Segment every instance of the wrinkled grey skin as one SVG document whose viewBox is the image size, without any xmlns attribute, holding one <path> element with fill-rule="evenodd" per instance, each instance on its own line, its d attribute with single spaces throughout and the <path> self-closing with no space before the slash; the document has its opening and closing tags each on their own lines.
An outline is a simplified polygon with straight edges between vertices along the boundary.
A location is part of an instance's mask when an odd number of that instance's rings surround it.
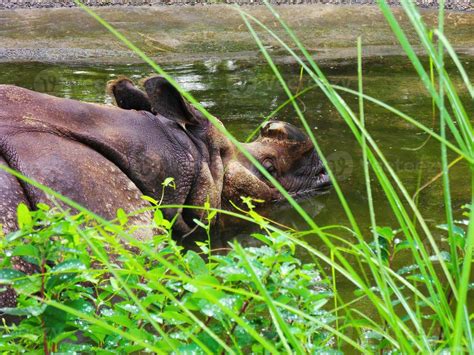
<svg viewBox="0 0 474 355">
<path fill-rule="evenodd" d="M 139 196 L 147 195 L 159 200 L 162 194 L 162 182 L 169 177 L 174 177 L 176 188 L 166 187 L 163 204 L 203 205 L 208 199 L 212 207 L 222 208 L 230 200 L 238 202 L 241 196 L 249 196 L 270 202 L 280 199 L 281 195 L 233 145 L 199 112 L 189 105 L 167 81 L 160 77 L 154 77 L 144 82 L 146 93 L 137 89 L 130 80 L 123 78 L 109 83 L 108 91 L 115 97 L 118 107 L 85 103 L 53 97 L 12 86 L 0 86 L 0 164 L 6 165 L 76 201 L 106 218 L 114 218 L 119 207 L 131 212 L 148 205 Z M 259 139 L 244 145 L 280 182 L 292 194 L 314 191 L 328 185 L 327 175 L 307 136 L 290 124 L 273 120 L 262 129 Z M 0 222 L 8 232 L 17 228 L 15 213 L 18 203 L 23 202 L 33 208 L 40 202 L 48 202 L 48 198 L 42 192 L 0 170 Z M 167 217 L 171 218 L 178 213 L 175 229 L 178 234 L 188 233 L 194 227 L 193 218 L 200 218 L 200 212 L 169 210 Z M 135 222 L 145 224 L 150 216 L 145 215 Z M 146 238 L 147 230 L 137 236 Z"/>
<path fill-rule="evenodd" d="M 281 195 L 233 145 L 199 112 L 189 105 L 167 81 L 159 76 L 144 81 L 145 93 L 137 89 L 130 80 L 123 78 L 109 83 L 108 90 L 114 97 L 118 107 L 86 103 L 51 96 L 8 85 L 0 85 L 0 164 L 10 167 L 68 197 L 107 219 L 115 218 L 117 209 L 122 208 L 129 213 L 150 205 L 140 197 L 145 194 L 160 201 L 163 191 L 162 182 L 169 177 L 173 177 L 177 188 L 167 187 L 164 192 L 163 204 L 202 205 L 207 201 L 215 208 L 226 207 L 230 201 L 239 202 L 241 196 L 249 196 L 269 202 L 281 199 Z M 243 146 L 292 194 L 314 192 L 328 185 L 329 181 L 319 158 L 306 135 L 292 125 L 277 121 L 272 121 L 264 126 L 258 139 Z M 16 208 L 21 201 L 33 209 L 39 202 L 52 203 L 43 192 L 0 170 L 0 223 L 6 233 L 17 229 Z M 181 235 L 191 232 L 194 227 L 193 218 L 201 218 L 201 211 L 168 209 L 165 216 L 170 220 L 177 215 L 174 232 Z M 0 296 L 0 306 L 13 306 L 15 299 L 10 289 Z M 151 225 L 151 214 L 146 213 L 132 219 L 133 225 Z M 153 231 L 138 227 L 134 233 L 141 240 L 149 238 Z M 16 268 L 25 269 L 23 263 L 19 260 Z"/>
<path fill-rule="evenodd" d="M 176 188 L 166 187 L 163 204 L 203 205 L 208 199 L 212 207 L 220 208 L 230 200 L 238 202 L 241 196 L 249 196 L 270 202 L 280 199 L 281 195 L 233 145 L 199 112 L 189 105 L 173 87 L 161 77 L 153 77 L 144 83 L 146 93 L 137 89 L 130 80 L 123 78 L 110 83 L 108 89 L 122 108 L 80 102 L 53 97 L 12 86 L 0 86 L 0 162 L 76 201 L 106 218 L 114 218 L 119 207 L 131 212 L 148 205 L 139 197 L 144 194 L 160 200 L 163 188 L 161 184 L 168 177 L 174 177 Z M 314 191 L 328 185 L 327 175 L 307 136 L 290 124 L 273 120 L 262 129 L 259 139 L 244 145 L 280 182 L 292 194 Z M 0 221 L 7 232 L 17 228 L 15 213 L 18 203 L 23 202 L 33 208 L 40 202 L 48 202 L 48 198 L 41 192 L 4 172 L 0 172 Z M 193 218 L 200 218 L 199 212 L 169 210 L 167 218 L 171 218 L 178 213 L 175 229 L 181 235 L 193 229 Z M 135 223 L 145 223 L 150 216 L 145 215 Z"/>
</svg>

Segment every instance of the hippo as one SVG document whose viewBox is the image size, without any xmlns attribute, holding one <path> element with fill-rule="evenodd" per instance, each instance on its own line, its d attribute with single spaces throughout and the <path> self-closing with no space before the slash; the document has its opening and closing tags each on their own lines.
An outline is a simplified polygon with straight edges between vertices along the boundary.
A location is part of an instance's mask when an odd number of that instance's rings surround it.
<svg viewBox="0 0 474 355">
<path fill-rule="evenodd" d="M 117 209 L 121 208 L 128 213 L 150 207 L 150 203 L 143 199 L 143 195 L 149 196 L 167 205 L 190 205 L 201 206 L 206 203 L 215 208 L 225 208 L 231 202 L 238 203 L 243 195 L 270 203 L 283 199 L 281 195 L 231 142 L 200 112 L 184 99 L 177 89 L 161 76 L 154 76 L 143 81 L 143 92 L 129 78 L 121 77 L 108 83 L 108 92 L 115 98 L 116 106 L 81 102 L 52 96 L 9 85 L 0 85 L 0 165 L 5 165 L 47 186 L 107 219 L 115 219 Z M 291 195 L 315 193 L 330 185 L 327 173 L 308 136 L 295 126 L 285 122 L 273 120 L 263 126 L 257 139 L 243 145 Z M 32 209 L 40 202 L 51 202 L 43 192 L 0 169 L 0 221 L 5 233 L 17 229 L 16 208 L 19 203 L 24 203 Z M 164 216 L 174 221 L 173 232 L 178 235 L 189 233 L 195 226 L 194 219 L 202 218 L 202 211 L 194 209 L 167 209 Z M 131 219 L 138 225 L 151 225 L 152 212 L 145 212 Z M 174 179 L 172 188 L 161 185 L 168 178 Z M 137 233 L 137 238 L 146 238 L 149 233 Z"/>
</svg>

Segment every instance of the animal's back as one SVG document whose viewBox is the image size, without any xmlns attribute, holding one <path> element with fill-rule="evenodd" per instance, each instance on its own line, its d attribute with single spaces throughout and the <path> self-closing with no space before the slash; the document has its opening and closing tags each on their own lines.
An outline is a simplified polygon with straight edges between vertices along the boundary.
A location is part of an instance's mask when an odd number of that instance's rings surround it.
<svg viewBox="0 0 474 355">
<path fill-rule="evenodd" d="M 70 198 L 103 217 L 113 219 L 118 208 L 123 208 L 129 212 L 148 206 L 141 198 L 142 193 L 119 167 L 94 147 L 93 136 L 88 140 L 87 131 L 99 131 L 103 134 L 115 134 L 103 131 L 114 127 L 110 121 L 120 120 L 120 113 L 119 109 L 83 103 L 42 94 L 13 86 L 0 85 L 0 164 L 8 167 Z M 0 222 L 6 232 L 17 229 L 16 210 L 19 203 L 24 202 L 33 210 L 38 202 L 51 203 L 50 199 L 42 191 L 27 184 L 1 169 L 0 174 Z M 149 216 L 142 216 L 141 222 L 148 220 Z M 85 136 L 83 142 L 78 136 Z"/>
<path fill-rule="evenodd" d="M 28 91 L 9 85 L 0 85 L 0 165 L 12 168 L 9 162 L 10 159 L 15 159 L 15 152 L 8 145 L 7 138 L 16 122 L 18 116 L 22 114 L 22 107 L 18 104 L 28 99 Z M 16 210 L 19 203 L 29 204 L 22 182 L 12 175 L 4 170 L 0 168 L 0 225 L 2 223 L 3 231 L 7 233 L 17 229 L 17 225 Z M 16 102 L 18 110 L 13 111 L 12 108 Z"/>
</svg>

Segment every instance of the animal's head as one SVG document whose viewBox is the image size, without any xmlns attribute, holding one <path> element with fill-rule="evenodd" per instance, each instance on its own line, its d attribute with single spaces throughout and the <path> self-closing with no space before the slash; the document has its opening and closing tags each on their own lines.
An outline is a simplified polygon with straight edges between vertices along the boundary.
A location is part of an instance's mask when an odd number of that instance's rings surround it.
<svg viewBox="0 0 474 355">
<path fill-rule="evenodd" d="M 211 195 L 211 201 L 220 206 L 222 201 L 239 201 L 241 196 L 247 196 L 267 201 L 274 201 L 282 198 L 281 194 L 231 142 L 228 138 L 208 121 L 203 115 L 187 102 L 173 86 L 163 78 L 158 76 L 146 80 L 143 84 L 146 94 L 134 86 L 130 80 L 123 78 L 110 82 L 108 86 L 109 92 L 114 95 L 118 106 L 127 109 L 145 110 L 177 122 L 188 135 L 195 146 L 200 151 L 202 158 L 200 173 L 200 186 L 194 189 L 198 193 L 206 190 Z M 327 187 L 330 183 L 325 169 L 308 136 L 296 127 L 288 123 L 272 120 L 263 126 L 257 139 L 250 143 L 242 144 L 257 161 L 292 195 L 296 195 L 314 193 Z M 205 197 L 197 198 L 196 202 L 205 202 Z"/>
<path fill-rule="evenodd" d="M 255 141 L 243 145 L 279 183 L 293 196 L 307 194 L 315 193 L 324 189 L 330 185 L 329 179 L 326 171 L 310 139 L 303 131 L 291 124 L 282 121 L 272 120 L 262 126 L 259 137 Z M 248 170 L 260 180 L 268 184 L 273 192 L 274 199 L 279 199 L 282 197 L 276 190 L 263 176 L 254 165 L 250 163 L 245 159 L 240 158 L 239 162 Z"/>
</svg>

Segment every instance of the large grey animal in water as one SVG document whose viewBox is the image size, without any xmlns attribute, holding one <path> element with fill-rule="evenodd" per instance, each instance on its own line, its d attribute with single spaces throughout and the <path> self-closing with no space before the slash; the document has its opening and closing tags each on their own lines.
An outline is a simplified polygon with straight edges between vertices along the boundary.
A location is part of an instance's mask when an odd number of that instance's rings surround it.
<svg viewBox="0 0 474 355">
<path fill-rule="evenodd" d="M 221 208 L 231 201 L 238 202 L 241 196 L 248 196 L 270 202 L 282 199 L 281 195 L 235 147 L 228 138 L 216 129 L 203 115 L 187 102 L 167 80 L 157 75 L 144 82 L 145 93 L 138 89 L 129 79 L 121 78 L 109 83 L 108 89 L 119 107 L 87 103 L 50 96 L 14 86 L 0 85 L 0 162 L 76 201 L 85 207 L 108 219 L 115 218 L 118 207 L 130 212 L 149 206 L 140 196 L 147 195 L 159 200 L 163 189 L 162 182 L 169 177 L 174 178 L 176 188 L 165 188 L 163 204 L 202 205 L 208 200 L 212 207 Z M 293 195 L 317 191 L 329 185 L 328 176 L 315 150 L 306 134 L 294 126 L 281 121 L 271 121 L 262 128 L 258 139 L 243 146 Z M 34 209 L 38 202 L 48 203 L 48 197 L 43 192 L 0 170 L 0 222 L 6 232 L 17 229 L 16 214 L 17 205 L 22 202 Z M 202 217 L 199 210 L 174 210 L 166 211 L 169 220 L 177 214 L 174 230 L 178 235 L 187 233 L 194 228 L 193 219 Z M 136 223 L 146 224 L 151 215 L 141 214 Z"/>
<path fill-rule="evenodd" d="M 202 205 L 207 202 L 214 208 L 224 207 L 231 201 L 238 202 L 241 196 L 248 196 L 270 202 L 280 200 L 282 196 L 235 147 L 230 141 L 199 112 L 182 98 L 179 92 L 162 77 L 154 77 L 144 81 L 145 92 L 137 89 L 129 79 L 123 78 L 110 82 L 108 90 L 115 98 L 118 107 L 87 103 L 50 96 L 14 86 L 0 85 L 0 165 L 5 165 L 76 201 L 90 210 L 108 219 L 115 218 L 117 209 L 121 208 L 130 213 L 150 205 L 140 197 L 147 195 L 160 201 L 163 191 L 162 181 L 172 176 L 176 187 L 164 189 L 163 204 Z M 244 146 L 292 195 L 315 192 L 329 185 L 328 176 L 311 142 L 303 132 L 288 123 L 273 121 L 263 127 L 258 138 Z M 23 203 L 33 210 L 39 202 L 51 202 L 43 192 L 0 169 L 0 222 L 6 234 L 17 229 L 16 211 L 18 204 Z M 199 210 L 168 209 L 165 216 L 170 220 L 175 217 L 174 233 L 185 235 L 194 229 L 194 218 L 202 218 Z M 13 307 L 17 304 L 15 292 L 9 288 L 0 294 L 0 307 Z M 152 214 L 148 211 L 131 220 L 133 224 L 151 226 Z M 37 272 L 34 266 L 18 259 L 14 267 L 26 273 Z M 151 236 L 150 230 L 135 230 L 136 237 L 143 240 Z"/>
</svg>

